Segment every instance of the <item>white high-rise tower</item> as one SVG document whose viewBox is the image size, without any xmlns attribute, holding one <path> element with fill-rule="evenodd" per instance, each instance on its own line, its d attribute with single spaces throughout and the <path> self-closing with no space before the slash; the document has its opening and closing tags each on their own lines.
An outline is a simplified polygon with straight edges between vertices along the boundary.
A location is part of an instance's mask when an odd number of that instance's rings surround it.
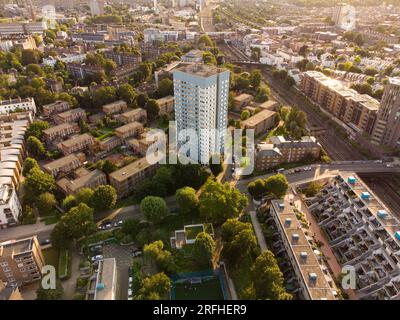
<svg viewBox="0 0 400 320">
<path fill-rule="evenodd" d="M 174 84 L 175 106 L 175 114 L 177 130 L 177 147 L 179 152 L 182 145 L 190 146 L 189 151 L 184 154 L 189 158 L 200 163 L 208 163 L 211 155 L 218 153 L 223 154 L 224 149 L 227 124 L 229 85 L 229 79 L 230 75 L 229 71 L 209 65 L 203 64 L 190 64 L 177 69 L 173 72 Z M 180 134 L 183 134 L 185 129 L 191 129 L 196 133 L 197 137 L 195 140 L 189 139 L 183 142 L 179 140 Z"/>
</svg>

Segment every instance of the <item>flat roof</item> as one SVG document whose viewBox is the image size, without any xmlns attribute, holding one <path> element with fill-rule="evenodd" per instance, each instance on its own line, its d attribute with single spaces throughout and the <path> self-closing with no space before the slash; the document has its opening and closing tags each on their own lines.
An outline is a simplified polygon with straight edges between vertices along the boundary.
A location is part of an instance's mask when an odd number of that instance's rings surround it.
<svg viewBox="0 0 400 320">
<path fill-rule="evenodd" d="M 124 105 L 128 104 L 123 100 L 119 100 L 103 105 L 102 108 L 107 108 L 122 104 L 126 104 Z"/>
<path fill-rule="evenodd" d="M 243 125 L 248 126 L 254 126 L 269 118 L 274 116 L 276 113 L 275 111 L 271 111 L 271 110 L 266 109 L 257 113 L 251 117 L 244 121 L 243 120 Z"/>
<path fill-rule="evenodd" d="M 137 114 L 138 113 L 145 111 L 146 111 L 145 109 L 141 108 L 135 108 L 135 109 L 127 111 L 123 113 L 122 114 L 121 116 L 125 117 L 129 117 Z"/>
<path fill-rule="evenodd" d="M 57 125 L 44 130 L 43 131 L 44 134 L 50 135 L 55 132 L 61 131 L 65 129 L 69 128 L 75 125 L 75 123 L 64 123 Z"/>
<path fill-rule="evenodd" d="M 63 117 L 61 118 L 67 117 L 71 115 L 76 113 L 85 112 L 85 110 L 81 108 L 74 108 L 76 109 L 71 109 L 64 112 L 60 113 L 55 116 L 59 117 Z"/>
<path fill-rule="evenodd" d="M 129 130 L 139 128 L 144 126 L 140 123 L 136 121 L 134 121 L 126 124 L 115 129 L 115 132 L 123 133 L 129 131 Z"/>
<path fill-rule="evenodd" d="M 161 98 L 156 100 L 159 104 L 161 103 L 168 102 L 172 100 L 174 100 L 174 96 L 170 95 L 169 95 L 165 97 L 163 97 Z"/>
<path fill-rule="evenodd" d="M 79 135 L 71 137 L 71 138 L 60 143 L 60 145 L 62 145 L 66 147 L 69 147 L 74 145 L 82 141 L 90 139 L 94 139 L 90 134 L 86 133 Z"/>
<path fill-rule="evenodd" d="M 113 179 L 119 181 L 123 181 L 132 176 L 153 165 L 146 160 L 146 158 L 144 157 L 140 159 L 131 163 L 124 167 L 116 171 L 112 172 L 109 176 Z"/>
<path fill-rule="evenodd" d="M 271 204 L 280 222 L 281 227 L 279 228 L 284 230 L 284 234 L 286 238 L 286 242 L 290 244 L 290 249 L 295 259 L 296 264 L 301 273 L 302 280 L 306 287 L 309 294 L 313 300 L 320 300 L 324 299 L 331 300 L 337 300 L 333 293 L 335 289 L 330 286 L 312 247 L 308 240 L 300 223 L 289 202 L 285 200 L 272 200 Z M 316 276 L 316 278 L 312 279 L 312 276 Z"/>
<path fill-rule="evenodd" d="M 15 255 L 30 251 L 32 249 L 33 243 L 33 238 L 35 237 L 29 237 L 31 238 L 27 238 L 15 240 L 9 240 L 0 244 L 0 256 L 5 257 L 12 257 Z"/>
<path fill-rule="evenodd" d="M 201 77 L 209 77 L 220 73 L 226 71 L 225 69 L 219 68 L 211 65 L 205 64 L 200 64 L 194 63 L 196 64 L 190 64 L 182 66 L 173 71 L 175 72 L 178 71 L 185 73 L 192 74 Z"/>
<path fill-rule="evenodd" d="M 117 297 L 115 296 L 116 292 L 117 279 L 116 274 L 117 270 L 116 269 L 116 262 L 115 258 L 104 259 L 99 261 L 98 267 L 98 271 L 96 281 L 95 293 L 94 300 L 116 300 Z"/>
</svg>

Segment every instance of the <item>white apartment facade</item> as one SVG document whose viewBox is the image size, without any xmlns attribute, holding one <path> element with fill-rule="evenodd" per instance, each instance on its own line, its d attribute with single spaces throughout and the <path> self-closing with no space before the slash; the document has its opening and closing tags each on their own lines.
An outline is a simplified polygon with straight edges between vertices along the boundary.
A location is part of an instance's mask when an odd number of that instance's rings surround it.
<svg viewBox="0 0 400 320">
<path fill-rule="evenodd" d="M 174 85 L 175 109 L 177 132 L 177 144 L 178 152 L 184 153 L 190 159 L 197 162 L 208 163 L 209 159 L 212 154 L 224 152 L 225 138 L 225 133 L 227 126 L 228 101 L 230 72 L 213 66 L 202 64 L 191 64 L 177 69 L 173 71 Z M 188 138 L 185 133 L 186 130 L 193 130 L 197 135 L 197 139 Z M 187 150 L 179 149 L 184 145 Z M 182 142 L 184 138 L 187 142 Z"/>
<path fill-rule="evenodd" d="M 19 99 L 7 100 L 0 101 L 0 114 L 7 114 L 15 112 L 20 110 L 21 111 L 32 111 L 35 115 L 37 110 L 34 98 L 28 98 L 24 99 L 18 98 Z"/>
<path fill-rule="evenodd" d="M 22 212 L 22 208 L 15 189 L 12 184 L 2 184 L 0 187 L 0 230 L 17 224 L 19 221 L 20 216 Z"/>
</svg>

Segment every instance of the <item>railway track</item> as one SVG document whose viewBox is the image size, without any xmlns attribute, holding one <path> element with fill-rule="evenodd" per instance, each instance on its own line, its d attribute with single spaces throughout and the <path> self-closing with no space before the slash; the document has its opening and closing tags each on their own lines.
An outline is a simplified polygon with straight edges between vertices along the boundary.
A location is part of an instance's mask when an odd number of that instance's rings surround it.
<svg viewBox="0 0 400 320">
<path fill-rule="evenodd" d="M 295 105 L 307 114 L 308 121 L 311 127 L 317 127 L 324 128 L 325 132 L 322 134 L 317 136 L 318 141 L 319 141 L 324 149 L 331 158 L 336 161 L 357 160 L 366 160 L 365 156 L 362 155 L 356 150 L 346 141 L 342 140 L 342 138 L 338 136 L 334 129 L 327 125 L 326 120 L 322 118 L 310 108 L 304 106 L 302 102 L 297 99 L 296 100 L 294 95 L 288 95 L 287 92 L 282 92 L 282 88 L 275 84 L 275 82 L 270 73 L 263 69 L 263 74 L 269 82 L 270 89 L 273 96 L 280 104 L 292 106 Z M 244 60 L 246 61 L 250 60 L 247 56 L 238 49 L 228 44 L 224 44 L 220 48 L 222 52 L 227 53 L 230 57 L 232 56 L 239 60 Z"/>
</svg>

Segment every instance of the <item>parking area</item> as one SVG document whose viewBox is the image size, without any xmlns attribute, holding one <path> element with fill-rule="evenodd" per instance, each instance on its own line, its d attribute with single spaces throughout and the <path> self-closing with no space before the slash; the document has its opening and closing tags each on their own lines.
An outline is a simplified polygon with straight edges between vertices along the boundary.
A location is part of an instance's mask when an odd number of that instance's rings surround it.
<svg viewBox="0 0 400 320">
<path fill-rule="evenodd" d="M 132 263 L 132 250 L 137 248 L 133 245 L 127 246 L 123 246 L 116 244 L 108 244 L 103 246 L 103 251 L 102 255 L 106 258 L 115 258 L 117 266 L 118 271 L 119 283 L 119 296 L 118 294 L 120 300 L 127 300 L 128 280 L 128 270 Z"/>
</svg>

